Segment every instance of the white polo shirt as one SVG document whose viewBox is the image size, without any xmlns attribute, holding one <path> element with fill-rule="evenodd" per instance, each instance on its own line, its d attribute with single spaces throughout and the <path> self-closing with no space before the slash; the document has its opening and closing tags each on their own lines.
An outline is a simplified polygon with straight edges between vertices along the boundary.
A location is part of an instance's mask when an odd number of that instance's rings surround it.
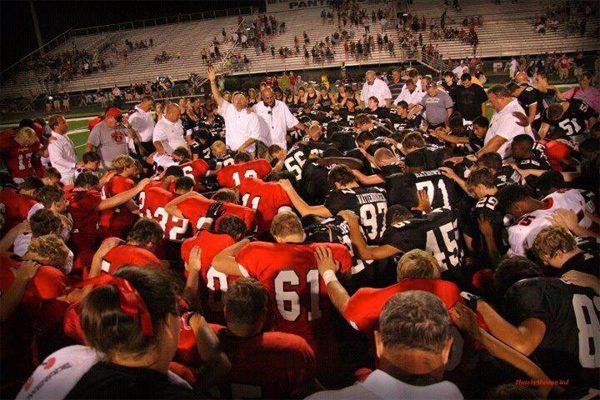
<svg viewBox="0 0 600 400">
<path fill-rule="evenodd" d="M 61 182 L 65 184 L 69 184 L 73 181 L 75 172 L 76 164 L 78 160 L 75 150 L 74 142 L 66 135 L 62 135 L 52 131 L 50 136 L 54 139 L 49 142 L 48 148 L 50 163 L 55 168 L 61 173 L 62 177 Z"/>
<path fill-rule="evenodd" d="M 497 151 L 503 159 L 510 157 L 510 149 L 513 138 L 521 134 L 527 134 L 533 138 L 533 136 L 530 127 L 524 128 L 517 123 L 518 119 L 511 114 L 514 112 L 519 112 L 527 115 L 519 103 L 517 99 L 513 99 L 510 103 L 505 106 L 501 111 L 495 113 L 491 120 L 489 129 L 484 140 L 484 146 L 496 136 L 501 136 L 507 140 Z"/>
<path fill-rule="evenodd" d="M 142 142 L 147 142 L 152 141 L 155 124 L 150 114 L 137 106 L 135 106 L 136 112 L 128 116 L 128 121 L 132 128 L 137 132 L 139 137 Z"/>
<path fill-rule="evenodd" d="M 414 91 L 411 93 L 405 84 L 400 93 L 396 99 L 395 98 L 394 104 L 396 105 L 402 101 L 404 101 L 408 104 L 416 105 L 421 103 L 422 99 L 427 94 L 421 88 L 420 80 L 418 81 Z"/>
<path fill-rule="evenodd" d="M 239 111 L 230 103 L 224 100 L 218 111 L 225 121 L 226 146 L 233 151 L 237 151 L 249 138 L 260 139 L 260 126 L 258 116 L 253 112 L 246 109 Z M 252 152 L 256 149 L 254 144 L 245 149 L 249 152 Z"/>
<path fill-rule="evenodd" d="M 363 102 L 367 104 L 369 97 L 373 96 L 377 97 L 380 107 L 386 107 L 386 100 L 392 98 L 392 95 L 387 84 L 382 80 L 377 77 L 371 86 L 366 82 L 364 83 L 362 88 L 360 97 Z"/>
<path fill-rule="evenodd" d="M 154 128 L 152 142 L 161 142 L 166 152 L 170 154 L 178 147 L 188 147 L 187 143 L 184 137 L 184 131 L 180 120 L 174 123 L 170 121 L 163 116 Z"/>
<path fill-rule="evenodd" d="M 286 135 L 287 137 L 287 129 L 295 126 L 299 124 L 298 120 L 290 111 L 286 104 L 281 101 L 277 100 L 272 108 L 268 106 L 262 101 L 255 104 L 252 108 L 258 117 L 260 129 L 260 139 L 265 145 L 269 146 L 276 144 L 285 149 L 287 148 Z"/>
<path fill-rule="evenodd" d="M 464 397 L 455 384 L 448 381 L 443 381 L 435 384 L 424 386 L 414 386 L 398 380 L 381 370 L 375 370 L 367 377 L 365 381 L 345 388 L 340 390 L 325 391 L 316 393 L 306 398 L 308 400 L 331 400 L 342 399 L 346 400 L 381 399 L 389 400 L 398 399 L 428 399 L 435 400 L 439 399 L 444 400 L 462 400 Z"/>
</svg>

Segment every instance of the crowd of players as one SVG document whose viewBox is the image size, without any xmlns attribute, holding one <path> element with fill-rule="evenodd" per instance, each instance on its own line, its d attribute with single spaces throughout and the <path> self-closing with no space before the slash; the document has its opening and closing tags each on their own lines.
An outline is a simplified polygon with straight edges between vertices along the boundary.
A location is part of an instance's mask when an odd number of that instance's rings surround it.
<svg viewBox="0 0 600 400">
<path fill-rule="evenodd" d="M 316 394 L 314 398 L 590 398 L 598 393 L 600 358 L 600 290 L 597 204 L 600 132 L 597 111 L 577 98 L 557 103 L 551 90 L 542 91 L 520 75 L 509 86 L 495 85 L 486 92 L 466 73 L 456 82 L 449 73 L 439 84 L 412 71 L 395 71 L 383 103 L 375 96 L 365 99 L 348 89 L 276 100 L 266 83 L 256 101 L 270 107 L 287 106 L 298 123 L 288 133 L 285 146 L 258 147 L 255 153 L 229 151 L 222 115 L 233 105 L 219 95 L 205 102 L 195 119 L 196 106 L 180 114 L 186 145 L 148 154 L 132 144 L 129 155 L 118 155 L 106 170 L 97 152 L 85 152 L 71 182 L 61 183 L 61 174 L 44 160 L 47 145 L 68 131 L 67 121 L 58 115 L 45 120 L 23 120 L 18 128 L 1 133 L 1 156 L 9 174 L 2 174 L 0 259 L 2 396 L 24 398 L 188 398 L 204 395 L 225 398 L 268 398 L 301 397 L 362 382 L 343 391 Z M 448 96 L 441 124 L 431 122 L 442 95 Z M 235 92 L 230 98 L 241 113 L 248 104 L 245 95 Z M 115 109 L 101 117 L 128 125 Z M 381 78 L 370 72 L 364 85 L 379 85 Z M 485 115 L 487 101 L 496 111 L 490 122 Z"/>
</svg>

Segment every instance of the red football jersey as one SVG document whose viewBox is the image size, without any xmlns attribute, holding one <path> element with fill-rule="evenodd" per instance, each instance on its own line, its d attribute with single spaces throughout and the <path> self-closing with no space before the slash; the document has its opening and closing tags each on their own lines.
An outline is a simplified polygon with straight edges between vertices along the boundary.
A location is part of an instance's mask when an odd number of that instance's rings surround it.
<svg viewBox="0 0 600 400">
<path fill-rule="evenodd" d="M 73 218 L 73 228 L 70 240 L 74 254 L 78 255 L 81 251 L 88 250 L 96 250 L 99 236 L 99 231 L 98 229 L 100 214 L 96 209 L 102 201 L 100 192 L 93 190 L 72 190 L 66 190 L 66 197 L 69 203 L 68 207 L 68 211 Z"/>
<path fill-rule="evenodd" d="M 196 189 L 201 183 L 203 178 L 207 173 L 210 169 L 209 165 L 205 161 L 201 159 L 196 160 L 192 161 L 179 165 L 183 171 L 184 175 L 189 177 L 193 179 L 196 185 Z"/>
<path fill-rule="evenodd" d="M 257 230 L 259 235 L 270 230 L 271 224 L 273 219 L 279 212 L 292 210 L 293 205 L 287 193 L 279 184 L 272 182 L 265 182 L 256 178 L 244 178 L 241 183 L 238 189 L 243 205 L 251 208 L 257 211 Z"/>
<path fill-rule="evenodd" d="M 0 325 L 0 334 L 2 338 L 0 346 L 3 363 L 11 363 L 10 373 L 11 377 L 20 377 L 26 379 L 33 367 L 34 356 L 32 349 L 38 327 L 49 325 L 53 322 L 62 320 L 64 314 L 57 314 L 48 310 L 57 310 L 49 305 L 54 299 L 66 294 L 68 283 L 66 275 L 57 268 L 49 266 L 42 266 L 38 270 L 36 275 L 27 285 L 20 303 L 16 311 Z M 0 252 L 0 295 L 4 294 L 11 287 L 15 280 L 13 269 L 19 269 L 21 265 L 21 259 L 11 253 Z"/>
<path fill-rule="evenodd" d="M 156 187 L 147 187 L 139 194 L 139 207 L 142 215 L 157 221 L 163 229 L 165 233 L 165 239 L 176 241 L 183 240 L 189 226 L 189 220 L 184 218 L 182 219 L 170 215 L 165 211 L 164 206 L 178 196 L 164 189 Z"/>
<path fill-rule="evenodd" d="M 229 276 L 212 268 L 212 260 L 220 251 L 236 243 L 234 239 L 229 235 L 210 232 L 206 230 L 202 230 L 197 237 L 187 239 L 183 243 L 181 249 L 181 256 L 184 262 L 188 263 L 191 250 L 197 245 L 202 251 L 201 262 L 201 273 L 203 282 L 200 286 L 200 294 L 203 314 L 207 321 L 214 322 L 224 323 L 222 294 L 227 291 L 228 287 L 237 277 L 235 276 Z M 188 275 L 187 270 L 185 275 Z"/>
<path fill-rule="evenodd" d="M 252 177 L 261 179 L 269 174 L 272 169 L 271 165 L 264 159 L 260 159 L 232 165 L 225 167 L 218 171 L 217 176 L 218 183 L 221 187 L 230 188 L 240 185 L 243 178 Z"/>
<path fill-rule="evenodd" d="M 189 197 L 178 204 L 178 207 L 186 218 L 190 221 L 194 233 L 195 235 L 204 223 L 204 218 L 211 204 L 215 202 L 214 200 L 200 197 Z M 249 208 L 232 203 L 224 202 L 221 208 L 224 212 L 218 220 L 214 222 L 217 229 L 220 219 L 228 215 L 235 215 L 243 219 L 246 224 L 248 231 L 253 231 L 256 224 L 256 212 Z"/>
<path fill-rule="evenodd" d="M 2 236 L 12 228 L 26 219 L 32 207 L 38 203 L 36 200 L 28 196 L 20 194 L 15 190 L 11 189 L 5 189 L 0 192 L 0 216 L 4 223 L 0 225 L 1 228 L 3 225 Z"/>
<path fill-rule="evenodd" d="M 317 247 L 327 247 L 332 250 L 334 258 L 340 262 L 340 273 L 344 273 L 352 267 L 352 259 L 345 245 L 326 243 L 300 244 L 285 244 L 261 242 L 252 242 L 242 249 L 236 258 L 239 265 L 252 277 L 260 281 L 269 292 L 277 319 L 276 330 L 296 334 L 306 339 L 309 344 L 314 347 L 324 335 L 331 333 L 331 327 L 329 317 L 334 309 L 327 295 L 327 287 L 320 276 L 314 254 Z"/>
<path fill-rule="evenodd" d="M 377 325 L 379 316 L 384 305 L 394 294 L 412 290 L 420 290 L 429 292 L 439 297 L 449 309 L 454 306 L 457 302 L 462 302 L 459 289 L 454 283 L 438 279 L 405 279 L 400 282 L 386 288 L 377 289 L 373 288 L 361 288 L 350 298 L 344 316 L 355 329 L 370 333 L 374 331 Z"/>
<path fill-rule="evenodd" d="M 292 393 L 302 386 L 313 381 L 316 374 L 316 362 L 314 352 L 304 339 L 296 335 L 279 332 L 267 332 L 248 338 L 240 338 L 232 336 L 225 326 L 210 325 L 219 339 L 220 347 L 227 355 L 233 368 L 217 385 L 221 398 L 262 398 L 266 399 L 289 398 Z"/>
<path fill-rule="evenodd" d="M 10 177 L 23 179 L 32 175 L 36 175 L 36 171 L 34 166 L 32 163 L 32 158 L 36 155 L 39 150 L 40 144 L 36 141 L 33 145 L 27 146 L 22 146 L 15 141 L 13 137 L 7 137 L 0 140 L 0 153 L 3 163 L 8 170 Z"/>
<path fill-rule="evenodd" d="M 111 236 L 119 237 L 125 239 L 127 233 L 135 221 L 136 217 L 125 205 L 101 211 L 99 224 L 102 231 Z M 132 180 L 119 175 L 115 175 L 102 187 L 101 194 L 103 199 L 109 198 L 113 196 L 133 188 L 135 185 Z"/>
<path fill-rule="evenodd" d="M 153 253 L 146 249 L 135 246 L 125 244 L 112 249 L 103 257 L 101 268 L 102 273 L 106 273 L 113 274 L 120 266 L 127 265 L 161 267 L 162 265 L 160 261 Z"/>
<path fill-rule="evenodd" d="M 345 245 L 326 243 L 302 244 L 284 244 L 261 242 L 253 242 L 240 251 L 236 260 L 248 275 L 260 281 L 268 291 L 277 321 L 275 330 L 295 334 L 304 338 L 314 351 L 317 358 L 318 374 L 319 381 L 332 385 L 337 377 L 330 372 L 339 370 L 339 358 L 338 347 L 331 322 L 332 314 L 337 312 L 328 297 L 326 285 L 320 276 L 314 254 L 317 247 L 327 247 L 331 249 L 335 259 L 340 262 L 340 273 L 344 273 L 352 268 L 352 258 Z"/>
</svg>

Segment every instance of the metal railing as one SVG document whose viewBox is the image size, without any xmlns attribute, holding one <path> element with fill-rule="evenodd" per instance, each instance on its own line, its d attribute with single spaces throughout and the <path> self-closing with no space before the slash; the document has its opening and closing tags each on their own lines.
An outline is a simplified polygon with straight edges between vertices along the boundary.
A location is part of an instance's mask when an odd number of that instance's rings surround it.
<svg viewBox="0 0 600 400">
<path fill-rule="evenodd" d="M 77 29 L 72 30 L 75 36 L 81 36 L 97 34 L 136 29 L 172 24 L 182 23 L 194 21 L 246 15 L 250 15 L 256 10 L 255 6 L 238 8 L 187 14 L 180 14 L 173 16 L 132 21 L 128 22 Z"/>
<path fill-rule="evenodd" d="M 42 46 L 36 49 L 23 57 L 16 62 L 11 65 L 0 72 L 2 76 L 13 71 L 14 70 L 23 65 L 23 63 L 33 59 L 37 54 L 47 53 L 59 47 L 65 43 L 73 37 L 73 29 L 68 29 L 68 30 L 60 34 Z"/>
</svg>

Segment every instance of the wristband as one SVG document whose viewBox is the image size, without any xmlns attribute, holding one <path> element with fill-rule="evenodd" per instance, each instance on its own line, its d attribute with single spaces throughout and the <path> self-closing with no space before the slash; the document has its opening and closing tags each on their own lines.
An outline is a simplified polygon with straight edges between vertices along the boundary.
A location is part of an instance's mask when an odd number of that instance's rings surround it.
<svg viewBox="0 0 600 400">
<path fill-rule="evenodd" d="M 209 217 L 204 217 L 203 225 L 204 223 L 208 223 L 212 225 L 214 221 L 214 219 Z"/>
<path fill-rule="evenodd" d="M 322 277 L 326 285 L 327 285 L 331 282 L 338 281 L 336 274 L 333 270 L 326 270 L 322 275 Z"/>
</svg>

